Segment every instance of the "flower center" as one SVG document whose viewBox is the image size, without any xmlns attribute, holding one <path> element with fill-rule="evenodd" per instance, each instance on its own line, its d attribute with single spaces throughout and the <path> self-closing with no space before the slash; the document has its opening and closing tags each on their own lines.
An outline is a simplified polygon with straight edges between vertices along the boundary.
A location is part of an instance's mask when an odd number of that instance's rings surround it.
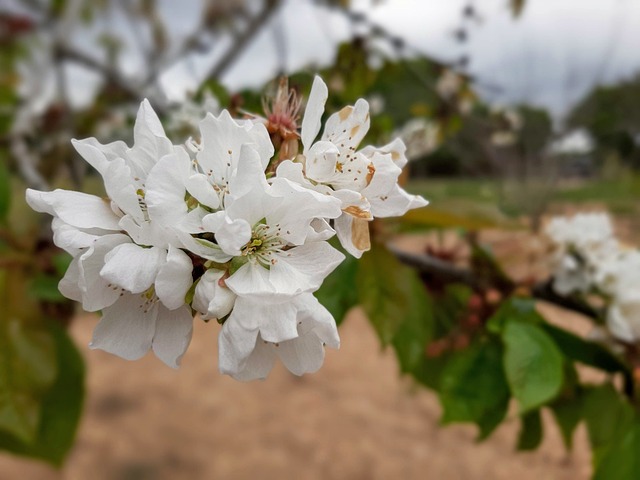
<svg viewBox="0 0 640 480">
<path fill-rule="evenodd" d="M 277 263 L 276 254 L 282 253 L 285 247 L 285 243 L 280 237 L 281 228 L 278 224 L 270 226 L 263 223 L 259 223 L 254 226 L 251 239 L 241 250 L 241 255 L 253 261 L 257 262 L 264 267 L 267 268 Z"/>
</svg>

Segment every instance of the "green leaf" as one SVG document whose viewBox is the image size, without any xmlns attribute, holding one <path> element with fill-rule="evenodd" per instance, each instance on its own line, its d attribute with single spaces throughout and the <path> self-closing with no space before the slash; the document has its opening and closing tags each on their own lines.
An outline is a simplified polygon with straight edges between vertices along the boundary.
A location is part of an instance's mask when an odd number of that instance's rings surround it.
<svg viewBox="0 0 640 480">
<path fill-rule="evenodd" d="M 11 190 L 10 173 L 3 160 L 0 158 L 0 223 L 6 223 L 7 217 L 8 216 L 11 204 L 11 198 L 12 194 Z"/>
<path fill-rule="evenodd" d="M 560 430 L 566 449 L 571 450 L 573 442 L 573 434 L 583 415 L 583 397 L 578 395 L 568 398 L 563 398 L 559 399 L 549 406 L 553 413 L 557 424 Z"/>
<path fill-rule="evenodd" d="M 626 375 L 630 375 L 628 368 L 621 360 L 601 345 L 583 339 L 572 333 L 551 324 L 545 323 L 542 327 L 548 333 L 565 356 L 573 360 L 596 368 L 611 373 L 621 372 Z"/>
<path fill-rule="evenodd" d="M 84 398 L 84 381 L 85 373 L 83 359 L 72 341 L 63 329 L 59 327 L 52 321 L 50 327 L 50 333 L 55 344 L 56 354 L 57 376 L 53 384 L 39 399 L 41 412 L 40 419 L 37 426 L 35 438 L 28 442 L 0 430 L 0 448 L 22 455 L 41 459 L 59 467 L 72 446 L 82 410 Z"/>
<path fill-rule="evenodd" d="M 407 373 L 412 372 L 425 356 L 425 348 L 434 335 L 433 301 L 422 283 L 417 277 L 412 275 L 410 281 L 412 290 L 410 299 L 411 303 L 405 316 L 392 341 L 402 372 Z"/>
<path fill-rule="evenodd" d="M 511 321 L 504 327 L 503 338 L 506 348 L 504 359 L 504 367 L 511 391 L 520 404 L 521 414 L 525 413 L 544 404 L 558 395 L 563 385 L 564 376 L 562 355 L 550 337 L 539 327 L 533 324 L 516 321 Z"/>
<path fill-rule="evenodd" d="M 535 306 L 535 302 L 529 298 L 513 297 L 502 303 L 500 307 L 487 322 L 487 328 L 491 333 L 501 334 L 506 326 L 513 320 L 523 322 L 527 322 L 535 324 L 541 324 L 545 321 L 537 311 Z"/>
<path fill-rule="evenodd" d="M 440 401 L 444 411 L 442 419 L 443 423 L 461 422 L 474 422 L 480 427 L 480 439 L 486 438 L 505 417 L 510 396 L 509 390 L 502 366 L 502 346 L 496 341 L 484 341 L 475 344 L 453 356 L 441 375 L 440 394 Z"/>
<path fill-rule="evenodd" d="M 414 282 L 419 282 L 417 275 L 412 269 L 400 263 L 391 252 L 382 245 L 373 243 L 371 250 L 364 255 L 360 262 L 356 277 L 358 299 L 380 339 L 385 345 L 392 341 L 394 336 L 411 311 L 413 303 L 412 297 L 415 293 Z"/>
<path fill-rule="evenodd" d="M 632 422 L 624 432 L 620 432 L 617 437 L 613 439 L 613 444 L 603 456 L 596 469 L 594 476 L 594 480 L 637 480 L 640 476 L 640 417 L 636 416 Z"/>
<path fill-rule="evenodd" d="M 599 464 L 609 448 L 631 423 L 633 419 L 633 409 L 621 396 L 611 384 L 606 384 L 601 386 L 589 389 L 585 392 L 583 414 L 586 422 L 590 440 L 594 455 L 594 464 Z"/>
<path fill-rule="evenodd" d="M 59 278 L 41 274 L 34 277 L 30 284 L 29 293 L 34 299 L 54 303 L 60 303 L 68 301 L 60 292 L 58 288 Z"/>
<path fill-rule="evenodd" d="M 540 410 L 538 409 L 529 412 L 520 417 L 521 421 L 521 429 L 519 433 L 517 448 L 520 451 L 528 451 L 535 450 L 540 444 L 542 440 L 543 432 Z"/>
<path fill-rule="evenodd" d="M 14 319 L 1 319 L 0 324 L 0 431 L 7 432 L 25 443 L 31 443 L 35 438 L 40 415 L 40 399 L 56 378 L 55 347 L 50 335 L 44 330 Z"/>
<path fill-rule="evenodd" d="M 56 254 L 52 257 L 52 262 L 58 277 L 62 278 L 67 270 L 72 260 L 72 256 L 65 252 L 60 253 Z"/>
<path fill-rule="evenodd" d="M 358 267 L 358 262 L 354 257 L 347 255 L 345 260 L 325 279 L 322 285 L 315 295 L 322 305 L 330 311 L 339 326 L 350 308 L 356 305 L 358 301 L 356 285 L 356 275 Z"/>
</svg>

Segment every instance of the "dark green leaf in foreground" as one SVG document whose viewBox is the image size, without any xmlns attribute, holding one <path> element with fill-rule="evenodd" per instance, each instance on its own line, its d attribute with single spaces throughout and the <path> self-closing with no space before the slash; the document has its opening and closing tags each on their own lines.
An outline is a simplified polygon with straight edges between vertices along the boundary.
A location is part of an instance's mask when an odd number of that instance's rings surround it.
<svg viewBox="0 0 640 480">
<path fill-rule="evenodd" d="M 31 443 L 35 438 L 41 415 L 41 397 L 53 383 L 56 377 L 55 346 L 53 340 L 46 330 L 26 325 L 17 319 L 4 316 L 0 319 L 0 431 L 6 432 L 25 443 Z"/>
<path fill-rule="evenodd" d="M 534 324 L 543 323 L 544 320 L 535 308 L 535 302 L 530 298 L 513 297 L 503 303 L 495 313 L 489 320 L 487 324 L 487 329 L 494 333 L 501 334 L 508 323 L 514 320 L 522 322 L 526 322 Z"/>
<path fill-rule="evenodd" d="M 11 206 L 11 185 L 9 171 L 1 157 L 0 160 L 0 224 L 5 223 Z"/>
<path fill-rule="evenodd" d="M 601 386 L 588 389 L 585 394 L 584 400 L 583 415 L 586 422 L 590 440 L 594 455 L 594 462 L 597 466 L 610 447 L 617 439 L 621 438 L 633 421 L 634 414 L 632 408 L 610 383 Z"/>
<path fill-rule="evenodd" d="M 535 450 L 540 444 L 542 440 L 543 432 L 540 410 L 539 409 L 528 412 L 521 417 L 521 428 L 518 440 L 517 449 L 521 451 L 528 451 Z"/>
<path fill-rule="evenodd" d="M 84 365 L 83 360 L 69 336 L 59 327 L 51 322 L 50 336 L 55 343 L 55 363 L 58 373 L 53 384 L 34 401 L 39 403 L 40 415 L 34 431 L 35 435 L 28 441 L 21 437 L 9 434 L 6 430 L 0 430 L 0 448 L 22 455 L 44 460 L 57 466 L 61 464 L 72 445 L 80 417 L 84 398 Z"/>
<path fill-rule="evenodd" d="M 329 310 L 333 316 L 337 324 L 340 325 L 349 309 L 357 304 L 356 274 L 358 267 L 358 261 L 350 255 L 346 255 L 345 259 L 324 281 L 322 285 L 315 295 L 323 306 Z"/>
<path fill-rule="evenodd" d="M 502 347 L 497 341 L 482 341 L 454 355 L 442 373 L 440 388 L 440 400 L 443 407 L 443 423 L 460 422 L 474 422 L 480 427 L 480 439 L 487 437 L 504 418 L 506 414 L 510 396 L 509 390 L 502 366 Z"/>
<path fill-rule="evenodd" d="M 640 478 L 640 419 L 637 415 L 624 430 L 618 433 L 616 437 L 612 440 L 612 445 L 604 454 L 596 468 L 594 476 L 594 480 L 636 480 Z"/>
<path fill-rule="evenodd" d="M 405 320 L 415 306 L 414 296 L 416 291 L 415 282 L 418 282 L 417 275 L 412 269 L 400 263 L 392 253 L 382 245 L 373 243 L 371 251 L 365 254 L 360 261 L 356 279 L 358 299 L 380 339 L 383 344 L 389 344 Z"/>
<path fill-rule="evenodd" d="M 29 293 L 34 299 L 54 303 L 60 303 L 68 301 L 60 292 L 58 288 L 59 278 L 49 275 L 39 274 L 33 278 L 30 284 Z"/>
<path fill-rule="evenodd" d="M 563 358 L 561 353 L 549 336 L 539 327 L 533 324 L 516 321 L 511 321 L 504 327 L 503 338 L 506 349 L 504 357 L 504 367 L 511 391 L 520 404 L 521 413 L 525 413 L 540 406 L 556 397 L 560 391 L 564 382 Z"/>
<path fill-rule="evenodd" d="M 557 424 L 560 430 L 565 446 L 569 451 L 572 448 L 573 440 L 573 434 L 578 424 L 582 418 L 583 402 L 583 397 L 579 394 L 572 397 L 559 399 L 550 405 L 551 410 L 554 415 Z"/>
<path fill-rule="evenodd" d="M 549 334 L 565 356 L 573 360 L 599 369 L 611 373 L 621 372 L 628 375 L 628 369 L 624 363 L 617 357 L 604 347 L 596 343 L 588 341 L 572 333 L 553 325 L 545 323 L 542 328 Z"/>
</svg>

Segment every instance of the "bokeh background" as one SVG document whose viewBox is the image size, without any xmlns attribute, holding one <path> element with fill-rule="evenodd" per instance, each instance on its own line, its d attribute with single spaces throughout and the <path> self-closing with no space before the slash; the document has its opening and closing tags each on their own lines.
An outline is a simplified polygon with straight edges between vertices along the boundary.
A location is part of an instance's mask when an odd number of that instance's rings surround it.
<svg viewBox="0 0 640 480">
<path fill-rule="evenodd" d="M 46 190 L 61 186 L 101 194 L 100 181 L 73 150 L 69 139 L 96 136 L 100 141 L 131 140 L 131 126 L 140 100 L 148 97 L 175 143 L 197 134 L 197 120 L 206 112 L 261 113 L 261 97 L 274 91 L 277 77 L 288 74 L 291 87 L 306 95 L 314 74 L 320 73 L 330 87 L 330 111 L 364 96 L 372 107 L 372 127 L 366 143 L 381 145 L 398 135 L 406 142 L 411 163 L 404 187 L 429 199 L 432 206 L 411 218 L 415 226 L 397 235 L 396 243 L 406 250 L 456 254 L 459 230 L 478 231 L 511 276 L 520 279 L 540 275 L 538 231 L 550 214 L 605 210 L 614 215 L 620 238 L 637 245 L 640 217 L 640 3 L 630 0 L 380 0 L 376 1 L 322 0 L 1 0 L 0 7 L 0 276 L 2 320 L 7 326 L 17 310 L 27 318 L 48 318 L 67 327 L 86 364 L 86 398 L 76 441 L 60 469 L 5 453 L 0 454 L 0 479 L 348 478 L 553 479 L 588 478 L 591 470 L 585 432 L 579 428 L 572 453 L 565 452 L 558 429 L 545 417 L 545 442 L 534 453 L 514 453 L 518 426 L 514 414 L 487 442 L 477 445 L 473 427 L 439 425 L 440 407 L 435 396 L 402 376 L 394 354 L 381 346 L 360 308 L 351 309 L 341 325 L 342 350 L 329 352 L 321 372 L 298 379 L 279 366 L 267 381 L 243 385 L 217 373 L 217 325 L 197 322 L 193 342 L 178 373 L 169 370 L 151 356 L 135 364 L 86 348 L 98 317 L 78 311 L 56 294 L 57 277 L 64 271 L 64 260 L 50 242 L 49 220 L 30 212 L 22 200 L 25 186 Z M 546 305 L 549 318 L 584 334 L 586 327 L 578 317 Z"/>
</svg>

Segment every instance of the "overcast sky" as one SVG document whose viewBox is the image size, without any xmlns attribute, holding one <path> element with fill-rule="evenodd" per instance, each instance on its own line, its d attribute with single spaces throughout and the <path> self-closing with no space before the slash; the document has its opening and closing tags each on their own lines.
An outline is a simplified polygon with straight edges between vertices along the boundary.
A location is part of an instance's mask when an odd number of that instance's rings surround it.
<svg viewBox="0 0 640 480">
<path fill-rule="evenodd" d="M 476 88 L 488 100 L 503 104 L 524 102 L 549 108 L 556 116 L 560 116 L 596 84 L 616 82 L 640 71 L 640 0 L 527 0 L 522 17 L 514 19 L 508 7 L 508 0 L 352 0 L 352 8 L 363 12 L 374 22 L 401 37 L 414 49 L 445 61 L 454 61 L 464 54 L 470 58 L 469 71 L 478 81 Z M 354 26 L 339 13 L 315 6 L 311 0 L 285 0 L 283 6 L 243 52 L 222 78 L 223 83 L 232 90 L 248 87 L 260 87 L 282 68 L 291 71 L 307 66 L 323 66 L 333 61 L 337 44 L 349 39 L 354 33 Z M 229 44 L 229 38 L 221 37 L 214 42 L 215 48 L 195 58 L 178 63 L 161 77 L 162 88 L 171 99 L 182 99 L 187 91 L 196 89 L 206 73 Z M 89 39 L 97 37 L 100 29 L 119 31 L 128 47 L 123 50 L 124 68 L 131 73 L 140 72 L 141 55 L 137 47 L 131 22 L 116 10 L 105 16 L 97 17 L 102 24 L 74 33 L 75 43 L 90 50 Z M 172 40 L 178 40 L 191 32 L 199 22 L 202 0 L 159 0 Z M 96 76 L 73 68 L 75 104 L 89 101 L 96 86 Z M 480 20 L 462 20 L 461 10 L 471 2 Z M 463 44 L 455 41 L 453 32 L 463 24 L 468 32 L 468 41 Z M 260 6 L 260 0 L 245 0 L 249 5 Z M 283 48 L 276 48 L 278 38 Z M 0 0 L 13 3 L 18 0 Z"/>
</svg>

